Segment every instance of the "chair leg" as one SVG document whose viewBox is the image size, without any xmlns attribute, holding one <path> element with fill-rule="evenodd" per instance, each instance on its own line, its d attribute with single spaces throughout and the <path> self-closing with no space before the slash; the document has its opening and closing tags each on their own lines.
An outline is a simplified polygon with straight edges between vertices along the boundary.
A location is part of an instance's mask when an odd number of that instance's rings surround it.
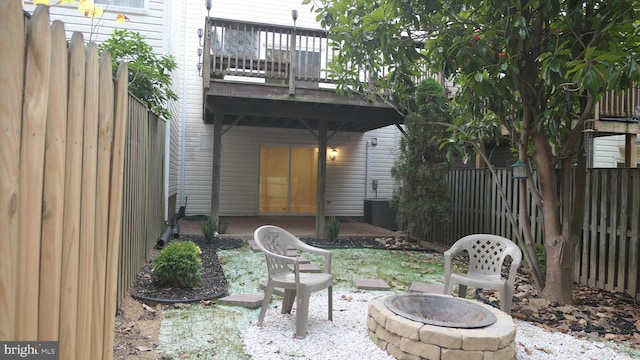
<svg viewBox="0 0 640 360">
<path fill-rule="evenodd" d="M 459 297 L 464 298 L 466 298 L 467 290 L 467 285 L 465 285 L 459 284 Z"/>
<path fill-rule="evenodd" d="M 291 289 L 285 289 L 282 305 L 281 313 L 284 314 L 290 314 L 292 309 L 293 305 L 296 295 L 295 290 Z"/>
<path fill-rule="evenodd" d="M 512 296 L 512 291 L 509 289 L 503 289 L 505 290 L 500 293 L 501 296 L 500 301 L 500 307 L 502 311 L 508 314 L 511 314 L 512 300 L 513 294 Z"/>
<path fill-rule="evenodd" d="M 302 291 L 297 295 L 296 310 L 296 338 L 301 339 L 306 337 L 307 328 L 308 314 L 310 295 L 309 291 Z"/>
<path fill-rule="evenodd" d="M 332 302 L 332 286 L 329 286 L 328 289 L 328 320 L 331 321 L 332 321 L 332 313 L 333 309 Z"/>
<path fill-rule="evenodd" d="M 451 295 L 453 285 L 450 280 L 450 276 L 445 276 L 445 278 L 443 290 L 443 295 Z"/>
<path fill-rule="evenodd" d="M 270 283 L 268 283 L 265 289 L 264 298 L 263 300 L 259 318 L 258 322 L 258 326 L 262 326 L 264 318 L 266 314 L 267 309 L 271 301 L 272 295 L 274 288 Z"/>
</svg>

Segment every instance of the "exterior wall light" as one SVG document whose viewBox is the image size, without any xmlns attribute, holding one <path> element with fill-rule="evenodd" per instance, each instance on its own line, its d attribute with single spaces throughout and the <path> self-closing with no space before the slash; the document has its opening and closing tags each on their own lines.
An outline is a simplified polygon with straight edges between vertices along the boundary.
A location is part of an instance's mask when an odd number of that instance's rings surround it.
<svg viewBox="0 0 640 360">
<path fill-rule="evenodd" d="M 519 160 L 512 164 L 511 166 L 513 174 L 512 177 L 514 179 L 526 179 L 527 177 L 527 171 L 528 165 L 520 160 Z"/>
<path fill-rule="evenodd" d="M 330 151 L 330 155 L 329 157 L 331 161 L 335 161 L 336 159 L 337 154 L 337 150 L 336 148 L 332 148 L 331 153 Z"/>
</svg>

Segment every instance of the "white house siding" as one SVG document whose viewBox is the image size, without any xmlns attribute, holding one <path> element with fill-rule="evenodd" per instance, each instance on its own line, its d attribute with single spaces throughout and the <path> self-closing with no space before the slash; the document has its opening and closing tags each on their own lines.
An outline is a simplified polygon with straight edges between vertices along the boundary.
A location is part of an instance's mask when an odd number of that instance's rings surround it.
<svg viewBox="0 0 640 360">
<path fill-rule="evenodd" d="M 362 216 L 365 191 L 367 141 L 374 137 L 378 138 L 378 145 L 369 149 L 370 177 L 379 179 L 378 198 L 388 198 L 392 195 L 393 183 L 389 171 L 395 156 L 394 151 L 393 128 L 389 127 L 366 133 L 338 132 L 328 142 L 328 148 L 336 148 L 338 153 L 335 161 L 327 160 L 326 200 L 326 214 L 340 216 Z M 257 216 L 258 206 L 259 151 L 261 145 L 285 145 L 317 147 L 317 140 L 308 130 L 301 130 L 238 126 L 230 129 L 222 137 L 221 188 L 220 213 L 224 216 Z M 187 212 L 193 214 L 201 214 L 210 212 L 212 150 L 201 148 L 203 137 L 205 144 L 212 139 L 212 125 L 198 126 L 194 124 L 195 131 L 188 135 L 186 157 L 187 181 L 185 185 L 185 192 L 189 199 Z M 376 197 L 372 192 L 370 198 Z"/>
<path fill-rule="evenodd" d="M 611 136 L 598 137 L 594 139 L 593 160 L 593 168 L 614 168 L 625 165 L 625 157 L 624 153 L 625 149 L 625 135 L 615 135 Z M 640 147 L 638 153 L 640 156 Z"/>
<path fill-rule="evenodd" d="M 623 135 L 611 136 L 599 137 L 594 139 L 593 160 L 593 168 L 617 168 L 619 163 L 624 163 L 624 154 L 620 152 L 620 149 L 625 147 L 625 140 Z"/>
<path fill-rule="evenodd" d="M 291 11 L 295 9 L 298 10 L 298 18 L 296 22 L 296 26 L 307 28 L 320 28 L 319 24 L 315 22 L 316 14 L 310 12 L 312 3 L 308 5 L 302 5 L 302 0 L 247 0 L 240 2 L 236 0 L 213 0 L 210 16 L 212 17 L 237 20 L 241 20 L 282 25 L 293 25 L 293 21 L 291 15 Z M 196 0 L 189 0 L 191 6 L 205 16 L 207 11 L 204 7 L 204 1 Z"/>
<path fill-rule="evenodd" d="M 197 29 L 204 27 L 206 12 L 203 0 L 189 0 L 184 2 L 184 19 L 172 21 L 173 27 L 180 26 L 186 47 L 173 44 L 176 51 L 187 51 L 177 56 L 185 75 L 181 84 L 188 89 L 188 96 L 182 99 L 184 124 L 180 125 L 178 139 L 184 139 L 184 154 L 180 153 L 178 171 L 184 170 L 184 176 L 178 175 L 178 205 L 188 196 L 187 214 L 206 214 L 210 212 L 211 202 L 212 152 L 210 148 L 213 136 L 213 126 L 204 124 L 202 120 L 202 79 L 195 68 L 198 61 L 196 50 L 198 46 Z M 325 210 L 328 215 L 343 216 L 363 216 L 363 198 L 376 196 L 369 190 L 372 178 L 379 180 L 378 198 L 390 198 L 394 185 L 390 170 L 396 155 L 398 131 L 393 126 L 366 133 L 336 133 L 328 142 L 328 148 L 337 147 L 338 153 L 336 161 L 327 160 L 326 196 L 327 202 Z M 259 150 L 261 145 L 288 145 L 317 147 L 317 139 L 306 130 L 299 130 L 252 127 L 233 127 L 222 136 L 220 216 L 256 216 L 258 209 Z M 300 0 L 247 1 L 241 3 L 229 0 L 213 0 L 210 16 L 220 18 L 286 25 L 292 25 L 291 10 L 298 9 L 297 27 L 321 28 L 315 21 L 315 14 L 309 11 L 311 5 L 302 5 Z M 378 144 L 369 148 L 369 184 L 367 189 L 367 141 L 376 136 Z"/>
<path fill-rule="evenodd" d="M 50 8 L 50 14 L 51 20 L 62 20 L 65 24 L 65 28 L 68 39 L 73 32 L 82 32 L 86 41 L 91 40 L 98 42 L 103 41 L 111 35 L 114 29 L 126 29 L 139 32 L 144 36 L 146 42 L 153 47 L 155 51 L 162 54 L 166 54 L 166 45 L 163 39 L 164 27 L 164 0 L 146 0 L 146 9 L 117 8 L 117 9 L 106 7 L 102 19 L 92 19 L 84 16 L 78 12 L 77 8 L 78 4 L 57 5 Z M 116 22 L 116 14 L 124 14 L 131 20 L 123 23 Z M 25 10 L 31 12 L 35 9 L 33 2 L 26 0 L 24 6 Z"/>
</svg>

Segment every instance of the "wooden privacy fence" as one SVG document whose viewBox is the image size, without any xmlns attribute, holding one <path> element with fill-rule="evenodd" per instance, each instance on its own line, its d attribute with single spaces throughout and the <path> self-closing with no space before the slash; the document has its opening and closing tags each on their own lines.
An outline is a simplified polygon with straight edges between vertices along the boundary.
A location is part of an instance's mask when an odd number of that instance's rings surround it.
<svg viewBox="0 0 640 360">
<path fill-rule="evenodd" d="M 640 169 L 632 168 L 624 169 L 590 169 L 585 197 L 586 208 L 582 240 L 576 251 L 576 257 L 574 279 L 580 283 L 608 290 L 625 292 L 640 300 L 639 266 L 640 250 L 638 244 L 640 237 Z"/>
<path fill-rule="evenodd" d="M 585 196 L 585 217 L 582 240 L 577 246 L 575 253 L 574 280 L 580 283 L 608 290 L 623 291 L 640 300 L 639 266 L 640 250 L 638 244 L 640 236 L 640 169 L 589 169 L 587 176 L 587 188 Z M 450 225 L 442 228 L 429 240 L 450 246 L 458 239 L 471 233 L 490 233 L 500 235 L 515 240 L 515 231 L 521 231 L 519 223 L 519 201 L 517 183 L 512 177 L 512 171 L 507 169 L 496 169 L 496 176 L 505 191 L 506 202 L 500 195 L 495 181 L 489 169 L 459 169 L 449 172 L 449 186 L 452 204 Z M 543 243 L 543 224 L 542 213 L 529 197 L 528 205 L 535 243 Z M 515 213 L 516 227 L 508 220 L 506 207 L 507 203 Z"/>
<path fill-rule="evenodd" d="M 126 139 L 124 173 L 122 241 L 120 251 L 120 263 L 119 268 L 117 306 L 121 307 L 121 302 L 136 279 L 136 275 L 147 259 L 149 253 L 165 226 L 164 215 L 164 155 L 166 122 L 150 112 L 142 102 L 133 96 L 129 95 L 128 129 Z"/>
<path fill-rule="evenodd" d="M 432 241 L 450 246 L 461 237 L 474 233 L 489 233 L 504 236 L 515 240 L 515 232 L 519 231 L 519 206 L 518 185 L 516 180 L 512 179 L 512 171 L 508 169 L 496 169 L 496 180 L 492 175 L 489 169 L 456 169 L 450 171 L 448 176 L 449 188 L 451 199 L 451 225 L 442 228 L 433 235 Z M 532 230 L 536 242 L 542 243 L 542 215 L 535 205 L 530 197 L 528 201 Z M 516 226 L 515 228 L 508 217 L 507 205 L 515 214 Z M 502 186 L 504 193 L 504 199 L 500 193 L 496 181 Z"/>
<path fill-rule="evenodd" d="M 59 341 L 59 355 L 61 359 L 111 359 L 112 350 L 122 213 L 124 155 L 127 112 L 127 65 L 121 64 L 114 87 L 111 56 L 106 52 L 99 57 L 96 43 L 85 45 L 82 34 L 74 33 L 68 47 L 63 24 L 57 21 L 51 25 L 47 6 L 38 6 L 31 19 L 25 19 L 20 0 L 0 1 L 0 148 L 0 216 L 5 232 L 0 240 L 0 340 Z"/>
</svg>

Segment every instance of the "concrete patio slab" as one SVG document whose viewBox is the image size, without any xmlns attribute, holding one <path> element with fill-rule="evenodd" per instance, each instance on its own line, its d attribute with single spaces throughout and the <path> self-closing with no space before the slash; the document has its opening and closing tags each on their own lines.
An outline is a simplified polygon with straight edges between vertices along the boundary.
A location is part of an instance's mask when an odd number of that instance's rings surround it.
<svg viewBox="0 0 640 360">
<path fill-rule="evenodd" d="M 229 296 L 217 299 L 216 302 L 222 304 L 240 306 L 250 308 L 256 308 L 261 306 L 265 295 L 245 294 L 235 294 Z"/>
<path fill-rule="evenodd" d="M 283 296 L 284 296 L 284 290 L 283 288 L 275 287 L 273 293 L 274 295 Z M 266 280 L 261 282 L 260 283 L 260 288 L 264 290 L 266 287 Z"/>
<path fill-rule="evenodd" d="M 388 284 L 384 280 L 378 279 L 354 279 L 353 282 L 357 289 L 372 290 L 389 290 L 390 288 Z"/>
<path fill-rule="evenodd" d="M 436 285 L 434 284 L 430 284 L 419 282 L 412 282 L 412 283 L 407 290 L 409 292 L 422 293 L 426 293 L 443 294 L 444 290 L 443 286 Z"/>
</svg>

